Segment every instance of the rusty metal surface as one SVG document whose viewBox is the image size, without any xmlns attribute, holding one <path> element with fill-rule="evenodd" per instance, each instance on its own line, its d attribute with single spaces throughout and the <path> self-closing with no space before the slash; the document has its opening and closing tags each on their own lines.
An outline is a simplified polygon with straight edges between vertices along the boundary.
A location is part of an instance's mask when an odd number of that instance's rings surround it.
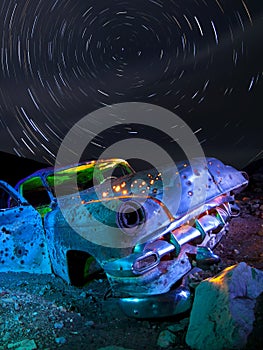
<svg viewBox="0 0 263 350">
<path fill-rule="evenodd" d="M 0 190 L 2 194 L 8 194 L 13 200 L 13 206 L 9 207 L 3 203 L 2 203 L 0 210 L 0 236 L 1 240 L 0 259 L 0 271 L 4 272 L 8 271 L 21 272 L 19 271 L 38 273 L 51 273 L 51 265 L 43 226 L 41 218 L 38 212 L 16 193 L 12 189 L 9 185 L 1 181 L 0 184 Z"/>
</svg>

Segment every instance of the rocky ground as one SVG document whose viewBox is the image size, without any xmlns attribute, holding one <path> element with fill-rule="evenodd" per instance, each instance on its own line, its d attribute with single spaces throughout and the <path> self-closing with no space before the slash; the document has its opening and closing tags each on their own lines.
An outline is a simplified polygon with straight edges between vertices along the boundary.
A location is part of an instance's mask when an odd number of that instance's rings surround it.
<svg viewBox="0 0 263 350">
<path fill-rule="evenodd" d="M 22 273 L 0 273 L 0 349 L 86 349 L 90 350 L 113 346 L 111 349 L 118 349 L 122 348 L 138 350 L 149 349 L 160 349 L 165 345 L 164 330 L 170 329 L 174 337 L 174 345 L 166 347 L 166 349 L 190 349 L 184 342 L 189 313 L 167 319 L 155 320 L 139 320 L 126 317 L 119 308 L 117 301 L 109 296 L 109 286 L 104 274 L 100 273 L 89 284 L 82 288 L 67 285 L 60 278 L 49 275 L 34 275 Z M 263 270 L 263 251 L 262 247 L 263 233 L 263 173 L 253 170 L 249 187 L 238 195 L 237 199 L 241 209 L 240 217 L 232 218 L 228 233 L 214 250 L 222 259 L 217 269 L 218 272 L 226 267 L 242 261 L 256 268 Z M 247 349 L 260 350 L 259 338 L 262 340 L 263 301 L 261 297 L 256 310 L 255 330 L 249 339 Z M 200 279 L 207 277 L 215 272 L 210 271 L 203 274 Z"/>
</svg>

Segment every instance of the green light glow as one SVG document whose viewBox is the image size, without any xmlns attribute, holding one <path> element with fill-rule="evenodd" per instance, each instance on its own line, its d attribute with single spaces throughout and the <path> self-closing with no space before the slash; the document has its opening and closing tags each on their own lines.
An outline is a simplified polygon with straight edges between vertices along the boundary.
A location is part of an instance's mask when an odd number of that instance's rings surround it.
<svg viewBox="0 0 263 350">
<path fill-rule="evenodd" d="M 54 194 L 54 183 L 56 187 L 61 186 L 62 191 L 60 193 L 68 194 L 72 194 L 92 187 L 99 184 L 104 180 L 113 174 L 115 176 L 113 171 L 119 171 L 118 177 L 126 175 L 133 173 L 133 172 L 126 162 L 121 162 L 112 160 L 109 162 L 104 162 L 98 163 L 94 162 L 58 171 L 54 174 L 49 175 L 46 179 L 49 186 Z M 74 188 L 73 184 L 75 176 L 77 176 L 77 182 L 78 188 Z"/>
<path fill-rule="evenodd" d="M 30 178 L 23 183 L 21 187 L 21 195 L 25 190 L 27 191 L 36 189 L 42 186 L 43 186 L 41 178 L 38 176 L 36 177 L 34 177 Z"/>
<path fill-rule="evenodd" d="M 55 194 L 54 185 L 59 186 L 63 190 L 60 191 L 61 195 L 67 195 L 88 189 L 103 182 L 107 178 L 112 175 L 115 177 L 120 177 L 134 173 L 126 161 L 117 159 L 109 159 L 111 160 L 96 162 L 95 160 L 88 163 L 70 167 L 48 175 L 44 172 L 40 175 L 36 175 L 27 179 L 21 183 L 19 190 L 22 196 L 23 195 L 32 206 L 38 210 L 42 217 L 47 213 L 52 210 L 50 205 L 51 201 L 56 196 Z M 77 177 L 77 188 L 73 185 L 75 177 Z"/>
</svg>

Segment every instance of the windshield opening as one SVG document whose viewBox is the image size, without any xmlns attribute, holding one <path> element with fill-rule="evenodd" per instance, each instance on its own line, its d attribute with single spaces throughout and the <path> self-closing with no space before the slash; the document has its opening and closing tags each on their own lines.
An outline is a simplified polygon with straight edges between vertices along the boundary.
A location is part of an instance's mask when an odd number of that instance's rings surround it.
<svg viewBox="0 0 263 350">
<path fill-rule="evenodd" d="M 121 162 L 111 161 L 113 162 L 104 162 L 98 163 L 94 162 L 58 171 L 54 174 L 47 176 L 46 180 L 54 196 L 55 196 L 55 186 L 56 188 L 56 193 L 60 196 L 68 195 L 88 189 L 100 184 L 107 180 L 111 178 L 119 178 L 133 173 L 132 169 L 128 165 L 125 161 Z"/>
</svg>

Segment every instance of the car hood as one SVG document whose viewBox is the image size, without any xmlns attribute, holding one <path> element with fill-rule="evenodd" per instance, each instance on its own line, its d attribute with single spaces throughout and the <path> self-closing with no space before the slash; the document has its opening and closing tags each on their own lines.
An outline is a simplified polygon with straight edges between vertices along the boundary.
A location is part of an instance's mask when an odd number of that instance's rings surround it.
<svg viewBox="0 0 263 350">
<path fill-rule="evenodd" d="M 248 182 L 246 174 L 236 169 L 229 165 L 225 165 L 219 160 L 215 158 L 197 158 L 190 161 L 184 161 L 176 163 L 172 165 L 164 166 L 158 170 L 152 169 L 138 172 L 132 175 L 115 180 L 110 180 L 81 195 L 84 200 L 107 200 L 111 198 L 121 197 L 123 198 L 133 196 L 139 198 L 149 197 L 157 200 L 167 207 L 169 214 L 176 220 L 189 211 L 198 207 L 204 203 L 212 200 L 222 194 L 229 194 L 240 191 Z"/>
</svg>

